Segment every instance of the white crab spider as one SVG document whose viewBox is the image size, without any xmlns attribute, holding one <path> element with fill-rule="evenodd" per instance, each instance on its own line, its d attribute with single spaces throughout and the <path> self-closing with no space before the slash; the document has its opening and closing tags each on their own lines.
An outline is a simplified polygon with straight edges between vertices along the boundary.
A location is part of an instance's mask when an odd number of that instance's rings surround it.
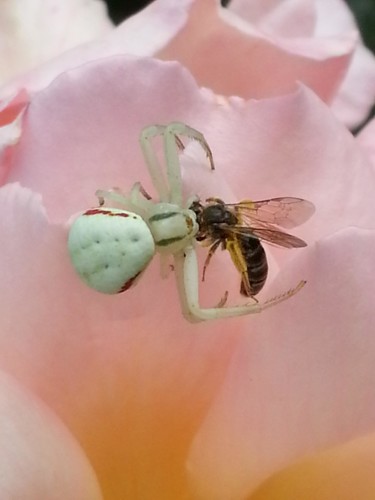
<svg viewBox="0 0 375 500">
<path fill-rule="evenodd" d="M 166 126 L 155 125 L 144 128 L 140 136 L 140 144 L 152 182 L 159 196 L 159 201 L 155 202 L 147 196 L 139 182 L 135 184 L 127 196 L 118 191 L 96 191 L 101 206 L 86 211 L 74 221 L 69 231 L 68 246 L 73 266 L 87 285 L 103 293 L 113 294 L 124 291 L 134 285 L 157 251 L 161 255 L 162 276 L 166 276 L 166 256 L 172 255 L 174 259 L 174 270 L 183 314 L 186 319 L 193 322 L 257 313 L 285 299 L 284 294 L 262 304 L 258 302 L 225 308 L 225 299 L 215 308 L 202 308 L 199 303 L 199 272 L 195 244 L 195 237 L 198 230 L 195 213 L 189 208 L 195 197 L 190 198 L 184 205 L 183 198 L 179 151 L 184 146 L 178 136 L 185 136 L 199 142 L 206 153 L 213 170 L 214 168 L 211 151 L 203 135 L 196 130 L 180 122 L 172 122 Z M 166 180 L 150 140 L 156 136 L 163 136 L 166 165 Z M 105 200 L 122 205 L 124 209 L 103 206 Z"/>
</svg>

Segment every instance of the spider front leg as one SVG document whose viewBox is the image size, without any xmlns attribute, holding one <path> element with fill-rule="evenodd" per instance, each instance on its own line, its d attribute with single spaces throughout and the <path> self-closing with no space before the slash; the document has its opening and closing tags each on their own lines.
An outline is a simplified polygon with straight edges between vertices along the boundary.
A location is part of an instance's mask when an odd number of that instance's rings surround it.
<svg viewBox="0 0 375 500">
<path fill-rule="evenodd" d="M 184 317 L 191 322 L 196 322 L 208 320 L 240 316 L 251 314 L 259 313 L 266 309 L 282 302 L 294 295 L 304 286 L 306 282 L 302 281 L 294 288 L 263 303 L 255 302 L 257 303 L 226 307 L 220 302 L 219 306 L 211 308 L 202 308 L 199 303 L 199 272 L 197 256 L 194 246 L 190 245 L 185 248 L 184 251 L 175 255 L 175 272 L 182 310 Z"/>
<path fill-rule="evenodd" d="M 199 303 L 199 272 L 197 256 L 194 246 L 192 245 L 186 247 L 183 252 L 175 253 L 175 272 L 182 310 L 184 317 L 191 322 L 195 322 L 245 315 L 261 312 L 263 308 L 260 304 L 247 304 L 242 306 L 224 307 L 219 303 L 219 307 L 207 308 L 202 308 Z"/>
<path fill-rule="evenodd" d="M 149 171 L 153 183 L 160 196 L 160 201 L 166 201 L 182 207 L 182 188 L 181 169 L 179 159 L 179 152 L 185 148 L 179 136 L 185 136 L 199 142 L 206 154 L 210 163 L 211 169 L 215 169 L 211 150 L 202 133 L 180 122 L 172 122 L 166 126 L 158 125 L 153 125 L 145 128 L 141 133 L 140 140 L 141 146 Z M 151 139 L 158 135 L 162 136 L 164 140 L 164 149 L 168 186 L 166 185 L 163 173 L 156 155 L 151 144 Z"/>
<path fill-rule="evenodd" d="M 166 183 L 163 172 L 156 154 L 151 142 L 152 138 L 159 135 L 163 136 L 166 127 L 161 125 L 153 125 L 144 128 L 141 132 L 140 137 L 140 145 L 152 182 L 159 196 L 159 201 L 164 202 L 169 202 L 169 188 Z"/>
<path fill-rule="evenodd" d="M 181 136 L 185 136 L 191 139 L 198 141 L 208 157 L 211 169 L 214 170 L 213 156 L 211 150 L 202 133 L 180 122 L 173 122 L 166 126 L 164 133 L 164 143 L 167 168 L 167 175 L 170 188 L 170 202 L 182 206 L 182 188 L 181 169 L 178 154 L 179 147 L 175 137 Z"/>
</svg>

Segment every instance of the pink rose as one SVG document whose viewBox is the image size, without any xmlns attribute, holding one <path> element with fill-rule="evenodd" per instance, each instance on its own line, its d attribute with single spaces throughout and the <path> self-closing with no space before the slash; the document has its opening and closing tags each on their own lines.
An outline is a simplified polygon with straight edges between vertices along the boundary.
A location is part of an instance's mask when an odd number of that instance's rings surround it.
<svg viewBox="0 0 375 500">
<path fill-rule="evenodd" d="M 104 2 L 100 0 L 66 0 L 62 2 L 58 0 L 29 0 L 25 3 L 17 0 L 2 0 L 0 10 L 0 28 L 1 52 L 0 79 L 1 83 L 14 76 L 18 77 L 57 55 L 79 45 L 104 35 L 112 29 L 112 24 L 107 17 Z"/>
<path fill-rule="evenodd" d="M 275 0 L 268 2 L 257 0 L 250 2 L 246 0 L 232 0 L 228 9 L 219 8 L 214 0 L 191 0 L 185 3 L 185 9 L 172 2 L 156 2 L 149 7 L 163 22 L 167 17 L 164 4 L 170 4 L 168 14 L 180 19 L 185 16 L 183 25 L 176 34 L 157 54 L 164 59 L 177 59 L 189 69 L 201 85 L 206 86 L 223 95 L 239 95 L 246 98 L 261 98 L 284 94 L 293 90 L 301 82 L 308 86 L 327 103 L 331 105 L 336 115 L 349 126 L 354 126 L 365 118 L 375 100 L 375 59 L 369 50 L 363 45 L 353 16 L 343 0 Z M 119 29 L 126 33 L 127 27 L 126 21 Z M 174 18 L 174 25 L 178 24 Z"/>
<path fill-rule="evenodd" d="M 374 152 L 370 140 L 356 141 L 309 89 L 301 87 L 288 95 L 252 101 L 235 98 L 218 100 L 210 91 L 200 89 L 180 63 L 117 55 L 105 57 L 62 73 L 51 84 L 35 94 L 26 110 L 21 99 L 9 102 L 2 112 L 9 137 L 19 134 L 19 117 L 22 111 L 22 135 L 16 144 L 3 135 L 12 152 L 3 157 L 0 233 L 2 243 L 1 264 L 0 368 L 30 392 L 4 380 L 4 418 L 17 424 L 6 445 L 0 447 L 0 461 L 10 464 L 0 483 L 0 497 L 5 498 L 27 491 L 28 498 L 101 498 L 122 499 L 206 499 L 279 498 L 285 491 L 288 498 L 308 498 L 308 488 L 319 498 L 356 498 L 370 498 L 375 488 L 372 469 L 365 465 L 374 459 L 375 408 L 373 394 L 375 344 L 373 340 L 374 168 L 366 151 Z M 308 283 L 298 296 L 260 315 L 193 325 L 182 319 L 173 277 L 160 279 L 158 258 L 154 260 L 136 287 L 119 296 L 103 296 L 85 287 L 74 273 L 66 249 L 68 217 L 95 204 L 95 189 L 118 186 L 127 191 L 136 180 L 152 190 L 137 141 L 144 125 L 180 120 L 202 131 L 211 145 L 217 169 L 212 174 L 195 144 L 189 145 L 182 158 L 185 191 L 205 196 L 221 196 L 230 201 L 297 195 L 312 201 L 318 210 L 312 219 L 294 232 L 310 244 L 303 250 L 267 250 L 272 271 L 262 299 L 272 296 L 307 278 Z M 202 303 L 215 305 L 227 288 L 231 302 L 238 302 L 239 276 L 224 251 L 216 253 L 202 288 Z M 72 486 L 65 480 L 70 468 L 74 474 Z M 21 455 L 22 462 L 8 458 Z M 47 440 L 41 454 L 40 441 Z"/>
<path fill-rule="evenodd" d="M 232 0 L 229 9 L 221 8 L 216 0 L 156 0 L 141 12 L 125 21 L 112 31 L 106 18 L 95 23 L 101 28 L 89 35 L 97 38 L 95 43 L 81 45 L 57 58 L 55 62 L 14 80 L 2 89 L 1 95 L 7 96 L 22 85 L 33 91 L 45 86 L 64 69 L 69 69 L 100 57 L 126 53 L 141 56 L 155 56 L 165 60 L 177 60 L 189 69 L 199 84 L 225 96 L 237 95 L 247 99 L 252 98 L 258 99 L 286 94 L 295 90 L 300 82 L 308 86 L 324 101 L 331 106 L 337 117 L 348 126 L 353 127 L 364 119 L 375 100 L 375 60 L 370 51 L 363 46 L 355 21 L 344 0 L 275 0 L 268 2 L 261 0 Z M 44 23 L 50 31 L 51 20 L 48 16 Z M 52 55 L 43 51 L 38 61 Z M 69 47 L 81 41 L 74 36 Z M 24 53 L 23 45 L 17 45 L 20 52 Z M 93 11 L 95 2 L 88 2 Z M 53 37 L 52 48 L 57 43 Z M 82 11 L 81 1 L 76 0 Z M 64 19 L 70 20 L 66 12 Z M 25 53 L 30 53 L 27 45 Z"/>
<path fill-rule="evenodd" d="M 178 3 L 160 0 L 100 40 L 77 48 L 6 85 L 2 95 L 11 97 L 0 107 L 1 183 L 1 254 L 0 403 L 3 424 L 0 431 L 1 498 L 55 499 L 138 498 L 268 499 L 277 498 L 350 498 L 373 499 L 374 423 L 375 419 L 372 393 L 374 373 L 373 310 L 374 201 L 374 121 L 355 140 L 311 91 L 295 85 L 296 78 L 305 82 L 327 102 L 332 101 L 349 61 L 352 40 L 285 38 L 285 32 L 300 36 L 312 31 L 311 2 L 284 2 L 265 12 L 264 2 L 253 2 L 254 10 L 240 13 L 254 22 L 246 35 L 238 31 L 238 19 L 223 11 L 220 19 L 213 1 L 185 0 Z M 296 297 L 260 315 L 190 326 L 181 316 L 173 276 L 161 281 L 157 257 L 136 287 L 116 297 L 103 296 L 85 287 L 74 273 L 66 251 L 67 221 L 73 214 L 96 204 L 95 189 L 119 186 L 126 191 L 138 180 L 152 190 L 138 144 L 139 131 L 147 124 L 184 121 L 203 132 L 213 150 L 217 170 L 211 174 L 199 149 L 190 144 L 181 159 L 186 192 L 224 197 L 227 201 L 288 195 L 305 197 L 314 203 L 318 213 L 294 233 L 309 242 L 307 249 L 290 251 L 267 248 L 271 270 L 263 301 L 307 278 L 308 284 Z M 239 278 L 226 252 L 216 252 L 202 288 L 202 303 L 215 305 L 228 288 L 231 302 L 239 302 Z M 334 101 L 333 108 L 350 124 L 362 118 L 373 89 L 371 77 L 372 57 L 368 56 L 361 81 L 369 86 L 362 91 L 348 89 L 348 108 Z M 256 39 L 259 61 L 272 65 L 284 61 L 279 81 L 264 79 L 264 70 L 248 79 L 241 59 L 218 53 L 215 39 L 229 50 L 236 39 L 236 53 L 251 54 Z M 177 58 L 189 66 L 199 82 L 223 94 L 263 97 L 258 102 L 216 96 L 209 90 L 202 90 L 180 64 L 120 55 L 124 50 L 140 55 L 155 54 Z M 320 24 L 333 16 L 318 17 L 316 33 L 336 35 L 338 31 Z M 26 92 L 18 91 L 22 83 L 32 94 L 29 106 Z M 353 26 L 339 15 L 340 27 Z M 317 4 L 320 10 L 335 3 L 326 1 Z M 209 72 L 203 61 L 215 62 Z M 239 76 L 222 80 L 222 74 Z M 215 86 L 228 84 L 227 92 Z M 243 9 L 238 1 L 232 9 Z"/>
</svg>

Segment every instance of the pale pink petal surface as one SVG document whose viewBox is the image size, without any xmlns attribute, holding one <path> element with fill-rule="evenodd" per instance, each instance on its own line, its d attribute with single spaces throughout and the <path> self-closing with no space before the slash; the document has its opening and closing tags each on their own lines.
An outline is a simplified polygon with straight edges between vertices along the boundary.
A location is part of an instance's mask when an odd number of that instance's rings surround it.
<svg viewBox="0 0 375 500">
<path fill-rule="evenodd" d="M 313 36 L 317 15 L 314 1 L 310 0 L 256 0 L 249 2 L 246 0 L 231 0 L 229 9 L 237 15 L 258 28 L 259 30 L 279 36 L 293 37 Z"/>
<path fill-rule="evenodd" d="M 339 119 L 350 127 L 354 127 L 364 119 L 375 102 L 375 58 L 371 51 L 364 46 L 358 32 L 358 41 L 350 67 L 341 85 L 335 98 L 332 103 L 332 108 L 334 112 Z M 357 25 L 353 15 L 346 3 L 342 0 L 315 0 L 317 12 L 316 36 L 329 36 L 338 35 L 341 33 L 353 31 L 358 31 Z"/>
<path fill-rule="evenodd" d="M 2 83 L 12 76 L 20 74 L 33 68 L 56 55 L 82 43 L 89 41 L 103 35 L 113 28 L 107 16 L 104 2 L 100 0 L 38 0 L 29 0 L 25 3 L 21 0 L 2 0 L 0 14 L 0 34 L 1 46 L 0 53 L 2 63 L 0 67 L 0 79 Z"/>
<path fill-rule="evenodd" d="M 371 107 L 375 101 L 375 70 L 374 55 L 365 47 L 359 47 L 356 51 L 353 58 L 350 70 L 345 77 L 336 97 L 332 103 L 332 110 L 339 119 L 350 127 L 354 127 L 360 123 L 367 115 Z"/>
<path fill-rule="evenodd" d="M 71 50 L 64 52 L 47 63 L 41 65 L 33 71 L 17 77 L 6 83 L 0 91 L 1 96 L 7 96 L 13 93 L 20 86 L 26 87 L 29 91 L 35 91 L 46 86 L 57 76 L 66 70 L 70 69 L 87 62 L 111 55 L 130 54 L 137 56 L 150 56 L 170 41 L 187 22 L 190 5 L 195 0 L 179 0 L 178 4 L 175 0 L 160 0 L 152 3 L 138 14 L 131 17 L 115 29 L 110 30 L 108 26 L 102 33 L 97 33 L 96 40 L 86 44 L 81 44 Z"/>
<path fill-rule="evenodd" d="M 0 372 L 0 416 L 1 420 L 0 431 L 0 495 L 2 499 L 55 500 L 101 500 L 102 496 L 93 470 L 81 448 L 60 420 L 37 398 L 20 386 L 18 382 L 4 372 Z"/>
<path fill-rule="evenodd" d="M 0 233 L 3 243 L 2 266 L 0 365 L 23 381 L 52 407 L 82 444 L 97 473 L 103 492 L 110 498 L 153 498 L 174 499 L 189 495 L 218 499 L 233 486 L 233 500 L 251 491 L 270 474 L 299 457 L 346 441 L 374 428 L 371 394 L 374 347 L 369 332 L 373 294 L 369 266 L 373 258 L 375 242 L 371 230 L 344 229 L 351 225 L 373 229 L 374 170 L 349 133 L 331 115 L 328 109 L 308 90 L 302 88 L 292 95 L 256 102 L 233 99 L 219 103 L 211 93 L 200 90 L 189 74 L 179 64 L 118 56 L 104 59 L 67 72 L 34 97 L 25 116 L 24 129 L 7 181 L 18 181 L 43 196 L 46 214 L 38 197 L 14 184 L 0 190 L 3 217 L 0 221 Z M 302 196 L 314 202 L 318 210 L 312 219 L 295 233 L 309 241 L 308 249 L 273 253 L 284 269 L 274 282 L 272 273 L 264 297 L 281 292 L 305 278 L 309 283 L 295 298 L 261 316 L 192 326 L 181 318 L 173 276 L 161 281 L 157 258 L 134 289 L 115 297 L 102 296 L 86 288 L 74 274 L 66 250 L 67 228 L 62 225 L 72 214 L 95 204 L 95 189 L 118 186 L 126 190 L 138 179 L 152 192 L 138 143 L 138 134 L 144 125 L 181 120 L 203 131 L 213 150 L 217 170 L 210 172 L 203 154 L 199 164 L 191 165 L 194 151 L 189 145 L 183 159 L 185 188 L 204 196 L 259 199 L 272 196 Z M 232 301 L 238 298 L 238 277 L 226 254 L 220 252 L 212 262 L 202 298 L 206 304 L 216 304 L 227 287 Z M 303 419 L 314 432 L 311 437 L 301 430 Z M 289 434 L 282 426 L 294 416 Z M 353 414 L 361 400 L 361 419 Z M 361 358 L 361 371 L 353 369 Z M 344 392 L 337 381 L 345 380 Z"/>
<path fill-rule="evenodd" d="M 28 102 L 28 95 L 24 90 L 20 90 L 17 94 L 12 96 L 8 99 L 1 102 L 0 107 L 0 185 L 3 183 L 7 175 L 10 164 L 12 164 L 12 155 L 14 146 L 18 141 L 21 135 L 22 125 L 22 119 L 23 113 L 27 106 Z"/>
<path fill-rule="evenodd" d="M 375 56 L 362 44 L 355 19 L 347 4 L 342 0 L 257 0 L 250 2 L 246 0 L 232 0 L 229 6 L 231 10 L 261 30 L 276 36 L 290 38 L 305 37 L 309 36 L 314 39 L 341 36 L 352 33 L 357 33 L 358 40 L 352 61 L 332 103 L 332 108 L 337 117 L 348 126 L 353 127 L 359 123 L 365 118 L 375 100 Z"/>
<path fill-rule="evenodd" d="M 361 131 L 357 138 L 358 142 L 362 148 L 367 154 L 371 160 L 374 170 L 375 168 L 375 119 L 372 119 Z"/>
<path fill-rule="evenodd" d="M 293 38 L 272 37 L 229 11 L 219 8 L 215 0 L 196 0 L 190 9 L 188 22 L 173 40 L 162 50 L 158 52 L 159 57 L 166 59 L 178 59 L 195 75 L 200 84 L 211 88 L 219 94 L 259 98 L 285 93 L 295 88 L 297 81 L 302 81 L 316 92 L 324 100 L 329 101 L 335 93 L 348 66 L 354 41 L 349 37 L 326 39 Z"/>
<path fill-rule="evenodd" d="M 199 82 L 220 94 L 259 98 L 283 94 L 294 89 L 299 80 L 311 88 L 324 100 L 329 103 L 333 101 L 336 114 L 349 125 L 357 123 L 365 116 L 373 101 L 375 89 L 374 58 L 358 41 L 358 34 L 352 15 L 341 1 L 331 0 L 325 4 L 316 0 L 291 0 L 249 4 L 234 1 L 230 10 L 222 8 L 213 0 L 186 0 L 177 3 L 170 0 L 157 0 L 115 29 L 104 28 L 96 32 L 97 41 L 83 45 L 56 58 L 53 63 L 9 82 L 1 91 L 1 95 L 7 96 L 22 84 L 31 92 L 46 86 L 53 78 L 66 69 L 112 54 L 157 55 L 161 58 L 179 60 L 192 72 Z M 350 68 L 351 56 L 356 45 L 355 57 Z M 359 92 L 356 84 L 359 79 L 363 91 Z M 68 14 L 59 12 L 60 20 Z M 107 36 L 99 36 L 109 31 Z"/>
</svg>

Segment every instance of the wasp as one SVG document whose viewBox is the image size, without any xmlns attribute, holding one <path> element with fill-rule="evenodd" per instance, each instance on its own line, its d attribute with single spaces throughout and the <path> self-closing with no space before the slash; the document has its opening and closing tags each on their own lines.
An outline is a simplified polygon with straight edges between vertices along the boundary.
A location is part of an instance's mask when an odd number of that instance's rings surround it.
<svg viewBox="0 0 375 500">
<path fill-rule="evenodd" d="M 284 231 L 279 228 L 292 228 L 303 223 L 311 217 L 315 210 L 314 205 L 310 202 L 301 198 L 289 197 L 280 197 L 258 201 L 244 200 L 237 203 L 226 203 L 218 198 L 208 198 L 204 204 L 199 200 L 193 201 L 190 208 L 195 212 L 199 229 L 195 239 L 209 248 L 203 269 L 202 280 L 204 282 L 206 270 L 213 255 L 218 248 L 229 251 L 232 260 L 241 277 L 240 293 L 257 301 L 255 297 L 262 289 L 266 283 L 268 272 L 268 265 L 266 253 L 261 242 L 268 243 L 275 246 L 287 248 L 298 248 L 307 246 L 305 241 Z M 293 289 L 288 295 L 294 293 Z"/>
</svg>

